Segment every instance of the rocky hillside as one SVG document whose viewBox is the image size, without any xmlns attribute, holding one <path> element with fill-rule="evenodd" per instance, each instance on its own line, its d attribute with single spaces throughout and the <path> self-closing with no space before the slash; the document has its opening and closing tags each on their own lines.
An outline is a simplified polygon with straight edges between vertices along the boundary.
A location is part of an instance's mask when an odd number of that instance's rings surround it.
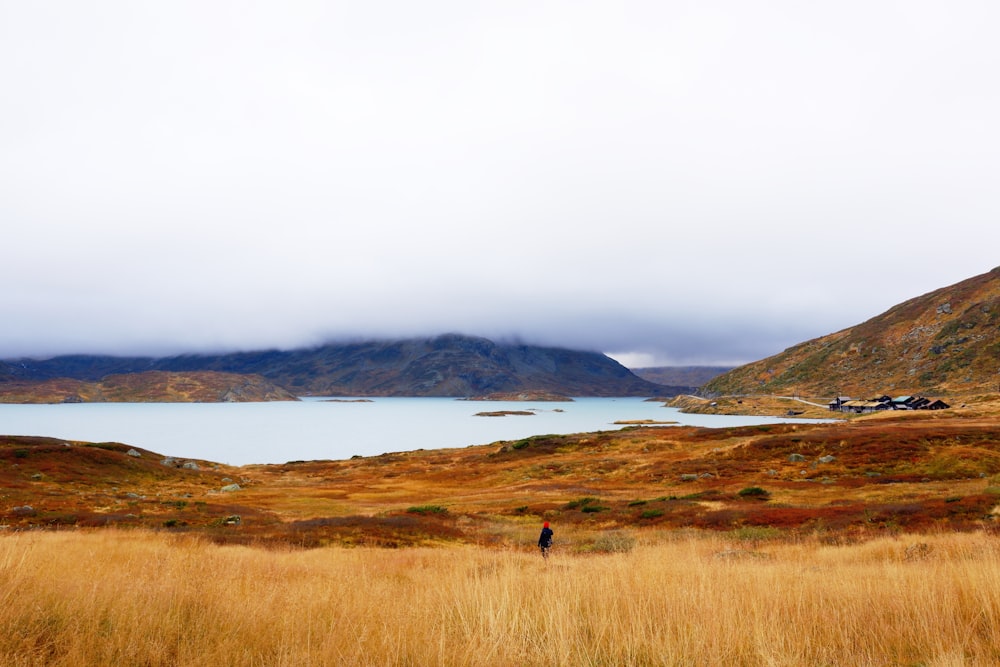
<svg viewBox="0 0 1000 667">
<path fill-rule="evenodd" d="M 909 300 L 859 325 L 797 345 L 769 358 L 740 367 L 709 382 L 703 389 L 712 394 L 791 393 L 820 397 L 843 395 L 865 397 L 889 394 L 955 395 L 998 390 L 1000 383 L 1000 267 L 989 272 Z"/>
<path fill-rule="evenodd" d="M 0 381 L 66 378 L 96 382 L 109 374 L 129 374 L 154 370 L 176 372 L 208 371 L 258 375 L 297 395 L 366 396 L 476 396 L 499 392 L 546 391 L 571 396 L 671 396 L 679 391 L 641 379 L 609 357 L 599 353 L 536 346 L 498 344 L 488 339 L 446 334 L 435 338 L 334 344 L 292 351 L 273 350 L 215 355 L 187 355 L 163 358 L 130 358 L 74 355 L 42 360 L 19 359 L 0 367 Z"/>
<path fill-rule="evenodd" d="M 0 381 L 0 403 L 65 403 L 88 402 L 253 402 L 298 400 L 294 395 L 259 376 L 205 371 L 199 372 L 173 373 L 161 371 L 147 371 L 139 373 L 110 375 L 93 382 L 69 378 L 58 378 L 38 381 L 22 380 Z"/>
</svg>

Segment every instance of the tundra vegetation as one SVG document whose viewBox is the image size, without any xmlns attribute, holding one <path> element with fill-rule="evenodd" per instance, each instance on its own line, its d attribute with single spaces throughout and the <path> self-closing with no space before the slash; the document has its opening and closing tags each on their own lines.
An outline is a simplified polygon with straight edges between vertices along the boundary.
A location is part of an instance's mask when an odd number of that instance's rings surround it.
<svg viewBox="0 0 1000 667">
<path fill-rule="evenodd" d="M 319 664 L 400 665 L 992 665 L 1000 662 L 1000 526 L 1000 433 L 994 394 L 942 412 L 869 415 L 839 423 L 781 424 L 721 429 L 663 426 L 534 438 L 449 450 L 407 451 L 342 460 L 231 467 L 205 461 L 179 460 L 119 443 L 67 442 L 44 438 L 0 437 L 0 664 L 8 665 L 296 665 Z M 551 559 L 544 561 L 534 546 L 542 520 L 550 521 L 557 535 Z"/>
<path fill-rule="evenodd" d="M 19 532 L 0 540 L 0 573 L 4 602 L 0 609 L 0 663 L 7 665 L 458 665 L 995 665 L 1000 659 L 1000 546 L 989 532 L 890 535 L 842 545 L 813 535 L 792 539 L 697 531 L 636 531 L 636 541 L 622 549 L 587 554 L 559 546 L 595 540 L 589 529 L 558 526 L 556 549 L 548 562 L 518 546 L 496 547 L 269 549 L 215 544 L 202 536 L 115 529 L 90 532 Z M 521 526 L 517 532 L 525 543 L 534 526 Z"/>
</svg>

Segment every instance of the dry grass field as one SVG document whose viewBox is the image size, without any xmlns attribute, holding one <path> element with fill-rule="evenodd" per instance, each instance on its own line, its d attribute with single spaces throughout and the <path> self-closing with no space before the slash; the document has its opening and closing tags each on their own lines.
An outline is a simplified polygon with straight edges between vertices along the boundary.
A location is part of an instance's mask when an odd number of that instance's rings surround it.
<svg viewBox="0 0 1000 667">
<path fill-rule="evenodd" d="M 837 423 L 792 424 L 716 429 L 657 425 L 563 436 L 550 435 L 452 450 L 404 451 L 365 458 L 229 467 L 206 461 L 176 461 L 120 443 L 67 442 L 43 438 L 0 437 L 0 665 L 865 665 L 936 666 L 1000 664 L 1000 527 L 1000 423 L 995 397 L 939 413 L 878 415 Z M 544 562 L 534 546 L 542 519 L 557 531 L 553 557 Z"/>
<path fill-rule="evenodd" d="M 885 537 L 850 545 L 832 545 L 813 538 L 793 540 L 764 538 L 752 544 L 720 533 L 628 531 L 626 550 L 584 555 L 559 547 L 560 532 L 573 541 L 579 529 L 557 530 L 556 550 L 548 562 L 523 549 L 461 546 L 400 549 L 263 549 L 215 544 L 203 538 L 145 531 L 19 532 L 0 540 L 0 664 L 15 666 L 146 665 L 151 666 L 278 665 L 726 665 L 739 666 L 866 665 L 985 666 L 1000 663 L 1000 544 L 985 532 Z M 535 527 L 525 527 L 522 541 L 532 539 Z"/>
</svg>

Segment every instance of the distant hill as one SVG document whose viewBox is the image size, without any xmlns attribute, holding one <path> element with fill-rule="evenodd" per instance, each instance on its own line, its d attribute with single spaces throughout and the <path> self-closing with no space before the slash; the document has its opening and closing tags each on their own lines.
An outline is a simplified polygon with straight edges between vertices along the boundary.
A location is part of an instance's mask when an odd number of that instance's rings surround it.
<svg viewBox="0 0 1000 667">
<path fill-rule="evenodd" d="M 150 371 L 187 372 L 202 371 L 258 375 L 297 395 L 364 396 L 430 396 L 463 397 L 484 395 L 499 392 L 543 391 L 572 396 L 672 396 L 681 391 L 644 380 L 604 354 L 558 348 L 496 343 L 487 339 L 450 334 L 432 338 L 333 344 L 291 351 L 273 350 L 212 355 L 185 355 L 161 358 L 72 355 L 43 360 L 9 360 L 0 369 L 0 381 L 68 378 L 94 382 L 112 374 L 129 374 Z"/>
<path fill-rule="evenodd" d="M 665 366 L 661 367 L 631 368 L 630 370 L 639 377 L 658 384 L 687 388 L 687 393 L 693 392 L 711 380 L 731 370 L 733 366 Z"/>
<path fill-rule="evenodd" d="M 58 378 L 42 380 L 18 380 L 0 381 L 0 403 L 64 403 L 87 402 L 249 402 L 298 400 L 294 395 L 259 376 L 206 371 L 177 373 L 158 371 L 146 371 L 142 373 L 109 375 L 98 381 L 87 381 L 69 378 Z"/>
<path fill-rule="evenodd" d="M 848 396 L 869 397 L 885 394 L 962 394 L 997 390 L 1000 383 L 1000 267 L 989 272 L 906 301 L 859 325 L 799 344 L 769 358 L 737 368 L 709 382 L 703 389 L 713 394 L 792 393 L 821 397 Z"/>
</svg>

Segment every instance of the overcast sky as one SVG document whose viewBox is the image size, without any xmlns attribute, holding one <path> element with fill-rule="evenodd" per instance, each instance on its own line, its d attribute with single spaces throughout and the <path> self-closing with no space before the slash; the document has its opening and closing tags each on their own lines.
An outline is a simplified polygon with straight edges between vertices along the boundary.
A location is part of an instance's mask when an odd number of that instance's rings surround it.
<svg viewBox="0 0 1000 667">
<path fill-rule="evenodd" d="M 160 354 L 310 345 L 331 340 L 459 333 L 605 352 L 629 365 L 743 363 L 865 320 L 904 300 L 1000 266 L 1000 3 L 951 1 L 539 1 L 189 2 L 0 0 L 0 358 L 68 353 Z"/>
</svg>

